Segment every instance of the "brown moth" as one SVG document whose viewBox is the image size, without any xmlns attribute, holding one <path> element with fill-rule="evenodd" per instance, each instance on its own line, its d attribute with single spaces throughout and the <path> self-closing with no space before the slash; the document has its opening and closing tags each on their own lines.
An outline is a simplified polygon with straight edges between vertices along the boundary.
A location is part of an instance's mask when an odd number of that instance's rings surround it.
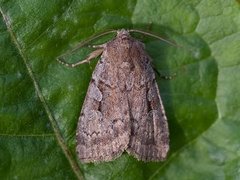
<svg viewBox="0 0 240 180">
<path fill-rule="evenodd" d="M 117 36 L 111 41 L 99 46 L 94 46 L 98 49 L 89 55 L 90 56 L 85 60 L 75 64 L 68 64 L 59 60 L 62 64 L 73 67 L 88 61 L 101 54 L 100 60 L 96 66 L 92 76 L 84 103 L 79 118 L 76 136 L 77 142 L 76 151 L 81 162 L 93 162 L 110 161 L 120 156 L 125 151 L 142 161 L 161 161 L 166 158 L 169 148 L 169 133 L 167 120 L 153 69 L 151 66 L 151 60 L 144 48 L 144 44 L 130 36 L 129 32 L 140 32 L 136 30 L 122 30 L 117 31 Z"/>
</svg>

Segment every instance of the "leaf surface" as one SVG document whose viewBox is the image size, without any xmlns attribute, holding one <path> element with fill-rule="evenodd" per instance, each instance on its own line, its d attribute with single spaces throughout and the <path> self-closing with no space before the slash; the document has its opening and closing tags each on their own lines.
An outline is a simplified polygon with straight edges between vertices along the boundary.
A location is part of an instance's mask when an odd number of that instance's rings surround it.
<svg viewBox="0 0 240 180">
<path fill-rule="evenodd" d="M 185 0 L 181 1 L 173 0 L 158 0 L 148 1 L 144 0 L 124 1 L 120 3 L 112 0 L 92 1 L 74 1 L 0 0 L 1 15 L 0 26 L 0 154 L 0 179 L 7 179 L 153 179 L 238 179 L 240 175 L 239 170 L 240 140 L 240 97 L 240 65 L 240 20 L 239 1 L 227 0 Z M 158 78 L 158 83 L 168 119 L 170 128 L 170 152 L 167 160 L 161 163 L 146 163 L 140 162 L 125 153 L 115 161 L 98 164 L 82 164 L 77 159 L 75 151 L 75 134 L 78 118 L 92 73 L 96 63 L 85 64 L 73 69 L 67 68 L 56 62 L 56 57 L 73 47 L 79 42 L 95 34 L 108 29 L 135 28 L 147 30 L 151 26 L 150 31 L 174 41 L 184 48 L 172 47 L 158 40 L 133 34 L 137 38 L 145 43 L 147 51 L 152 58 L 152 62 L 155 69 L 162 74 L 169 75 L 177 73 L 175 77 L 169 81 Z M 76 52 L 73 58 L 69 58 L 69 62 L 83 59 L 90 50 L 85 48 Z M 107 37 L 93 43 L 98 44 L 112 38 Z"/>
</svg>

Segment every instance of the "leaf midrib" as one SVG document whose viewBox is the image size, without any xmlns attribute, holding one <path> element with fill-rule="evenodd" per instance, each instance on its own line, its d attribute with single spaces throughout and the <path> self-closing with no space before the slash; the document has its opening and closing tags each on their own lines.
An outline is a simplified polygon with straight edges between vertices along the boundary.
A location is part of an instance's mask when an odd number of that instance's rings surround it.
<svg viewBox="0 0 240 180">
<path fill-rule="evenodd" d="M 34 75 L 30 65 L 27 62 L 27 57 L 24 53 L 23 49 L 17 39 L 12 29 L 12 28 L 11 24 L 9 20 L 10 18 L 6 15 L 1 7 L 0 6 L 0 11 L 4 22 L 10 35 L 10 37 L 15 46 L 15 47 L 18 51 L 23 61 L 29 75 L 32 81 L 38 97 L 39 97 L 41 104 L 42 104 L 49 121 L 50 121 L 52 127 L 58 143 L 60 146 L 63 152 L 70 164 L 70 165 L 78 179 L 83 179 L 83 175 L 81 171 L 79 166 L 73 156 L 71 152 L 68 148 L 61 134 L 61 132 L 56 121 L 53 116 L 50 109 L 47 104 L 39 85 Z"/>
</svg>

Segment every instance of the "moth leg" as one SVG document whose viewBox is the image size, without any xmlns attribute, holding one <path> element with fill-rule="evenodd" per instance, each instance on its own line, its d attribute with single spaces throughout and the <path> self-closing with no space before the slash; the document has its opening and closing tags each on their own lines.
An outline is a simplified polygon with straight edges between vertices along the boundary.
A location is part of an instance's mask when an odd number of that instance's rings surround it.
<svg viewBox="0 0 240 180">
<path fill-rule="evenodd" d="M 75 67 L 81 64 L 88 63 L 93 59 L 101 55 L 104 49 L 102 48 L 98 48 L 100 49 L 97 49 L 89 54 L 87 58 L 83 60 L 79 61 L 75 63 L 69 63 L 65 62 L 62 58 L 57 58 L 57 61 L 62 64 L 68 67 L 74 68 Z"/>
<path fill-rule="evenodd" d="M 176 73 L 175 73 L 171 75 L 169 75 L 159 74 L 160 78 L 167 80 L 169 80 L 173 79 L 176 75 Z"/>
<path fill-rule="evenodd" d="M 167 75 L 160 73 L 157 69 L 153 68 L 154 70 L 161 79 L 169 80 L 173 79 L 176 75 L 176 73 L 175 73 L 171 75 Z"/>
<path fill-rule="evenodd" d="M 106 47 L 106 43 L 102 44 L 96 45 L 89 45 L 89 47 L 97 49 L 104 48 Z"/>
</svg>

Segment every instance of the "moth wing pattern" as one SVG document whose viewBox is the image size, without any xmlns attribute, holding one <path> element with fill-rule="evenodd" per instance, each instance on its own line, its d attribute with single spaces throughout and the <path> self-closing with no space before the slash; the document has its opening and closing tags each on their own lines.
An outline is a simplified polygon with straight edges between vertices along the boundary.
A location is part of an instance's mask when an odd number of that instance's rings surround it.
<svg viewBox="0 0 240 180">
<path fill-rule="evenodd" d="M 129 100 L 131 103 L 131 133 L 130 140 L 127 151 L 138 159 L 144 161 L 162 161 L 166 158 L 169 147 L 169 133 L 167 120 L 158 87 L 153 70 L 150 63 L 150 58 L 144 51 L 144 49 L 137 51 L 142 52 L 136 61 L 138 64 L 136 69 L 140 69 L 141 73 L 135 72 L 135 80 L 131 90 L 129 93 Z M 140 42 L 137 41 L 137 49 L 141 48 Z"/>
<path fill-rule="evenodd" d="M 83 106 L 78 123 L 77 132 L 77 151 L 79 159 L 83 162 L 93 162 L 110 161 L 121 155 L 125 150 L 130 154 L 140 160 L 147 161 L 161 161 L 166 158 L 169 147 L 169 133 L 167 120 L 153 70 L 151 66 L 150 58 L 144 50 L 144 45 L 130 36 L 126 30 L 121 30 L 115 39 L 107 43 L 104 48 L 102 56 L 93 73 L 92 77 Z"/>
<path fill-rule="evenodd" d="M 77 132 L 77 146 L 76 150 L 79 158 L 82 162 L 93 162 L 110 161 L 116 158 L 121 155 L 123 151 L 127 148 L 129 140 L 130 132 L 130 121 L 128 111 L 128 106 L 126 103 L 126 97 L 122 91 L 118 88 L 115 74 L 111 74 L 112 71 L 108 68 L 112 68 L 112 65 L 105 61 L 104 52 L 94 71 L 92 77 L 83 106 L 79 119 L 78 123 Z"/>
</svg>

